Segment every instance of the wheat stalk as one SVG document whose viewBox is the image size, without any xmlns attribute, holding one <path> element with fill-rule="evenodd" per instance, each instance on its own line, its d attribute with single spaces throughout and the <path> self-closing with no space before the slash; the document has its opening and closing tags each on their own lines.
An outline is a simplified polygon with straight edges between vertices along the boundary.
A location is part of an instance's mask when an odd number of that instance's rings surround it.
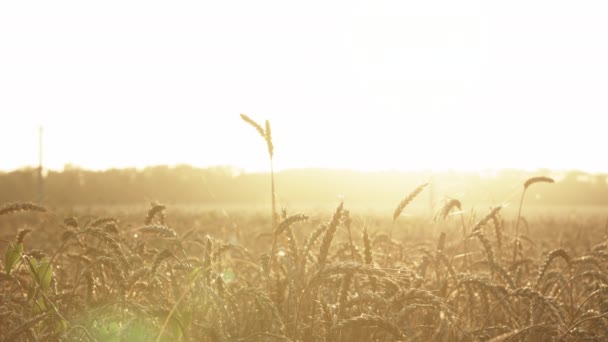
<svg viewBox="0 0 608 342">
<path fill-rule="evenodd" d="M 275 233 L 279 216 L 276 210 L 276 194 L 275 190 L 274 167 L 273 163 L 274 147 L 272 140 L 271 128 L 268 120 L 265 121 L 265 129 L 256 122 L 246 115 L 241 113 L 241 119 L 256 129 L 256 130 L 262 137 L 265 141 L 267 146 L 269 156 L 271 176 L 271 220 L 272 232 Z M 270 280 L 272 269 L 272 264 L 275 257 L 277 235 L 273 233 L 273 239 L 270 256 L 269 264 L 266 276 L 267 278 L 267 289 L 270 290 Z"/>
<path fill-rule="evenodd" d="M 451 199 L 446 200 L 444 204 L 436 216 L 437 217 L 441 217 L 441 219 L 445 220 L 453 209 L 458 209 L 458 211 L 462 211 L 462 206 L 460 200 L 456 199 L 451 198 Z"/>
<path fill-rule="evenodd" d="M 393 213 L 393 222 L 397 220 L 397 219 L 402 213 L 406 206 L 424 190 L 429 184 L 428 182 L 423 184 L 418 187 L 404 198 L 402 199 L 395 209 Z"/>
<path fill-rule="evenodd" d="M 388 259 L 389 255 L 390 243 L 392 240 L 392 233 L 394 224 L 398 217 L 400 217 L 403 211 L 407 205 L 423 191 L 425 187 L 426 187 L 430 184 L 428 182 L 419 186 L 409 194 L 403 199 L 402 199 L 393 212 L 392 223 L 391 227 L 389 229 L 389 244 L 387 244 L 385 251 L 385 255 L 384 266 L 387 267 L 388 265 Z"/>
<path fill-rule="evenodd" d="M 23 241 L 26 235 L 30 233 L 32 231 L 29 229 L 20 229 L 18 232 L 18 233 L 15 240 L 16 240 L 16 244 L 24 243 L 23 242 Z"/>
<path fill-rule="evenodd" d="M 318 259 L 318 263 L 322 268 L 325 263 L 328 255 L 330 246 L 337 228 L 339 224 L 342 213 L 343 206 L 343 202 L 341 202 L 336 209 L 324 233 L 320 248 Z"/>
<path fill-rule="evenodd" d="M 342 282 L 340 286 L 338 298 L 338 309 L 337 318 L 340 319 L 344 318 L 346 307 L 348 297 L 348 293 L 349 289 L 353 276 L 351 273 L 346 273 L 342 278 Z"/>
<path fill-rule="evenodd" d="M 372 246 L 367 227 L 364 227 L 362 238 L 364 245 L 364 249 L 365 263 L 369 265 L 372 265 L 373 261 Z"/>
<path fill-rule="evenodd" d="M 536 280 L 534 288 L 537 289 L 541 281 L 553 260 L 559 257 L 563 259 L 570 267 L 571 263 L 571 258 L 565 250 L 560 248 L 561 249 L 555 249 L 549 252 L 545 258 L 544 262 L 539 268 L 538 274 Z"/>
<path fill-rule="evenodd" d="M 532 177 L 525 181 L 524 185 L 524 189 L 526 189 L 533 184 L 538 183 L 544 182 L 545 183 L 552 183 L 556 182 L 552 178 L 543 176 L 540 176 L 536 177 Z"/>
<path fill-rule="evenodd" d="M 152 224 L 153 220 L 156 216 L 159 216 L 160 220 L 159 219 L 161 225 L 164 225 L 164 211 L 166 208 L 165 206 L 157 203 L 152 203 L 145 220 L 145 224 L 148 225 Z"/>
<path fill-rule="evenodd" d="M 138 229 L 136 230 L 142 233 L 152 234 L 156 234 L 160 236 L 171 238 L 173 238 L 177 237 L 177 233 L 172 229 L 169 227 L 162 225 L 148 225 L 150 226 L 145 226 Z"/>
<path fill-rule="evenodd" d="M 275 231 L 276 236 L 280 235 L 284 232 L 289 228 L 290 228 L 292 224 L 303 221 L 307 220 L 310 218 L 306 215 L 302 214 L 296 214 L 288 217 L 281 221 L 277 227 Z"/>
<path fill-rule="evenodd" d="M 264 128 L 248 116 L 244 114 L 240 114 L 241 119 L 250 125 L 255 129 L 256 129 L 262 138 L 266 139 L 266 135 L 264 129 Z"/>
<path fill-rule="evenodd" d="M 10 203 L 0 207 L 0 216 L 9 214 L 22 211 L 31 211 L 46 212 L 47 210 L 45 207 L 34 203 L 25 202 L 23 203 Z"/>
<path fill-rule="evenodd" d="M 524 182 L 524 189 L 521 196 L 518 211 L 516 222 L 515 235 L 515 240 L 513 254 L 513 263 L 515 263 L 517 256 L 517 252 L 519 244 L 519 225 L 521 218 L 521 214 L 524 198 L 527 190 L 531 185 L 542 182 L 549 183 L 553 183 L 554 181 L 553 179 L 548 177 L 541 176 L 539 177 L 534 177 L 530 178 Z"/>
<path fill-rule="evenodd" d="M 497 215 L 502 208 L 502 206 L 497 206 L 493 208 L 492 208 L 490 212 L 476 223 L 472 228 L 471 230 L 471 234 L 475 234 L 477 232 L 485 225 L 494 217 Z"/>
</svg>

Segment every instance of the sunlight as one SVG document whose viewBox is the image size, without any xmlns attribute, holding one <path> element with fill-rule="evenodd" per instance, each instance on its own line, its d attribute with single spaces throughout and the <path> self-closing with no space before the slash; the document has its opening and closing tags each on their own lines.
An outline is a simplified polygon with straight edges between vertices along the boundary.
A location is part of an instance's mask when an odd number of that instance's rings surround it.
<svg viewBox="0 0 608 342">
<path fill-rule="evenodd" d="M 303 1 L 266 0 L 182 1 L 107 0 L 103 1 L 60 0 L 42 2 L 0 1 L 0 294 L 0 341 L 379 341 L 608 341 L 608 267 L 608 166 L 605 119 L 608 112 L 608 2 L 551 0 Z"/>
<path fill-rule="evenodd" d="M 600 13 L 606 12 L 606 3 L 574 8 L 542 0 L 530 8 L 525 17 L 501 4 L 484 4 L 478 1 L 413 3 L 338 2 L 291 6 L 274 2 L 226 4 L 192 3 L 170 8 L 133 1 L 116 11 L 113 4 L 100 8 L 68 1 L 58 6 L 43 5 L 31 14 L 25 5 L 0 4 L 0 28 L 16 34 L 0 36 L 0 94 L 0 114 L 11 118 L 11 125 L 0 125 L 0 146 L 12 146 L 4 156 L 0 171 L 37 165 L 37 126 L 45 126 L 45 166 L 57 170 L 69 163 L 91 169 L 187 164 L 198 166 L 230 165 L 250 171 L 266 170 L 263 152 L 239 121 L 238 114 L 244 112 L 259 120 L 270 119 L 274 128 L 277 168 L 330 168 L 364 170 L 475 170 L 509 168 L 579 168 L 589 171 L 608 171 L 598 139 L 603 133 L 596 120 L 608 109 L 602 96 L 606 91 L 608 49 L 601 42 L 608 28 Z M 159 16 L 168 24 L 161 29 L 157 25 Z M 572 23 L 565 32 L 563 17 Z"/>
</svg>

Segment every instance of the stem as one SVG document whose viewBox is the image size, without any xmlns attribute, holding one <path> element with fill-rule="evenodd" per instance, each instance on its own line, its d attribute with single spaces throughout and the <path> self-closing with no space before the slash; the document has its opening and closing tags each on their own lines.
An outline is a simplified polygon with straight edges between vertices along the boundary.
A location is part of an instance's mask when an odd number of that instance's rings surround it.
<svg viewBox="0 0 608 342">
<path fill-rule="evenodd" d="M 267 291 L 270 292 L 270 282 L 271 278 L 270 278 L 273 261 L 276 250 L 277 237 L 275 233 L 276 232 L 277 218 L 276 212 L 275 193 L 274 170 L 272 157 L 270 157 L 271 181 L 271 207 L 272 212 L 271 217 L 271 221 L 273 240 L 267 273 Z"/>
<path fill-rule="evenodd" d="M 512 294 L 508 293 L 504 296 L 498 301 L 497 302 L 488 313 L 485 318 L 479 330 L 483 330 L 485 327 L 491 316 L 495 311 L 505 300 L 511 296 L 511 295 Z"/>
<path fill-rule="evenodd" d="M 296 336 L 298 331 L 297 329 L 298 327 L 299 320 L 302 303 L 302 302 L 310 287 L 311 283 L 310 281 L 303 290 L 301 294 L 300 295 L 296 308 L 296 314 L 294 322 L 294 326 L 292 336 L 293 340 L 297 340 Z"/>
<path fill-rule="evenodd" d="M 388 267 L 389 251 L 390 248 L 392 243 L 392 231 L 394 227 L 395 223 L 395 221 L 394 220 L 389 229 L 389 233 L 388 242 L 386 246 L 385 253 L 384 268 Z"/>
<path fill-rule="evenodd" d="M 574 319 L 574 306 L 573 289 L 573 285 L 572 268 L 570 263 L 568 263 L 569 273 L 569 285 L 570 313 L 571 319 Z"/>
<path fill-rule="evenodd" d="M 603 313 L 605 314 L 601 314 L 594 316 L 588 317 L 577 322 L 570 327 L 559 337 L 566 335 L 564 334 L 567 334 L 572 330 L 583 323 L 588 321 L 606 317 L 607 315 L 608 317 L 608 313 Z"/>
<path fill-rule="evenodd" d="M 519 224 L 521 216 L 521 212 L 523 204 L 524 198 L 527 188 L 524 188 L 524 190 L 520 199 L 518 214 L 516 222 L 515 242 L 513 256 L 513 263 L 517 262 L 516 261 L 519 243 Z"/>
<path fill-rule="evenodd" d="M 272 212 L 272 216 L 271 214 L 272 219 L 273 233 L 275 227 L 277 223 L 276 200 L 275 202 L 275 186 L 274 171 L 273 160 L 271 157 L 270 161 L 271 175 L 271 194 Z"/>
<path fill-rule="evenodd" d="M 599 294 L 600 294 L 600 290 L 597 290 L 593 292 L 588 296 L 578 305 L 576 310 L 572 316 L 571 318 L 570 325 L 572 324 L 574 320 L 578 315 L 578 314 L 580 311 L 589 300 L 593 297 Z M 570 282 L 572 282 L 572 278 L 571 276 Z"/>
<path fill-rule="evenodd" d="M 276 248 L 276 244 L 277 238 L 273 231 L 273 241 L 271 249 L 271 254 L 269 259 L 268 268 L 266 273 L 267 279 L 267 290 L 270 294 L 270 286 L 271 278 L 270 279 L 272 264 Z"/>
<path fill-rule="evenodd" d="M 156 342 L 162 341 L 160 340 L 171 318 L 177 309 L 178 306 L 194 286 L 198 276 L 202 273 L 207 272 L 211 269 L 212 265 L 209 266 L 203 269 L 198 268 L 187 287 L 178 298 L 171 310 L 165 319 L 162 325 L 159 333 L 156 339 Z"/>
<path fill-rule="evenodd" d="M 461 218 L 461 221 L 463 232 L 464 255 L 463 261 L 465 270 L 469 269 L 468 268 L 468 250 L 467 237 L 467 233 L 466 226 L 464 220 L 464 214 L 462 213 L 460 214 Z"/>
<path fill-rule="evenodd" d="M 347 228 L 350 245 L 351 257 L 353 262 L 355 262 L 354 244 L 353 243 L 351 232 L 350 217 L 348 217 L 348 219 L 345 223 L 345 224 Z"/>
</svg>

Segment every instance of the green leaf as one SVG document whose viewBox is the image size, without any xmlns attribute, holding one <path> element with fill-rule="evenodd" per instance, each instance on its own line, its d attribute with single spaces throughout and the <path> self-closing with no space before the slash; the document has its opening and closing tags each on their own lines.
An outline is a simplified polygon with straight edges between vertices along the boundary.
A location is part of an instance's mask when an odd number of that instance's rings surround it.
<svg viewBox="0 0 608 342">
<path fill-rule="evenodd" d="M 21 257 L 24 249 L 24 247 L 22 243 L 15 245 L 11 243 L 10 243 L 6 252 L 5 259 L 5 268 L 8 275 L 10 275 L 12 268 L 15 264 Z"/>
<path fill-rule="evenodd" d="M 46 256 L 39 261 L 32 258 L 28 258 L 30 266 L 30 272 L 35 281 L 36 281 L 42 290 L 46 292 L 49 288 L 52 280 L 53 272 L 52 266 Z"/>
<path fill-rule="evenodd" d="M 33 315 L 38 315 L 43 313 L 47 311 L 48 310 L 43 298 L 39 298 L 41 299 L 35 300 L 34 305 L 32 311 L 33 311 Z"/>
<path fill-rule="evenodd" d="M 49 289 L 52 280 L 53 272 L 52 266 L 47 258 L 43 258 L 38 264 L 37 271 L 36 270 L 38 280 L 41 287 L 45 293 Z"/>
<path fill-rule="evenodd" d="M 64 332 L 66 332 L 68 329 L 69 325 L 68 321 L 61 319 L 55 323 L 55 332 L 59 333 Z"/>
</svg>

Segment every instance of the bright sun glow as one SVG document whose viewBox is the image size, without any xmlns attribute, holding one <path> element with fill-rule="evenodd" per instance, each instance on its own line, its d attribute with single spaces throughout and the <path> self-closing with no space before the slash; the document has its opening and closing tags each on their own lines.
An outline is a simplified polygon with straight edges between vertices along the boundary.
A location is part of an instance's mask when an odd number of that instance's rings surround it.
<svg viewBox="0 0 608 342">
<path fill-rule="evenodd" d="M 163 164 L 232 165 L 249 170 L 266 170 L 265 148 L 257 135 L 238 118 L 242 112 L 259 121 L 271 120 L 278 169 L 320 167 L 366 170 L 407 169 L 449 169 L 548 168 L 608 171 L 608 161 L 603 156 L 608 89 L 607 4 L 601 1 L 578 3 L 559 1 L 517 1 L 513 2 L 461 1 L 388 2 L 374 1 L 310 1 L 299 3 L 280 1 L 237 1 L 166 3 L 142 1 L 113 1 L 96 4 L 79 1 L 43 2 L 34 7 L 21 1 L 0 3 L 0 141 L 3 171 L 38 163 L 38 125 L 44 125 L 44 165 L 58 170 L 68 163 L 95 169 Z"/>
</svg>

